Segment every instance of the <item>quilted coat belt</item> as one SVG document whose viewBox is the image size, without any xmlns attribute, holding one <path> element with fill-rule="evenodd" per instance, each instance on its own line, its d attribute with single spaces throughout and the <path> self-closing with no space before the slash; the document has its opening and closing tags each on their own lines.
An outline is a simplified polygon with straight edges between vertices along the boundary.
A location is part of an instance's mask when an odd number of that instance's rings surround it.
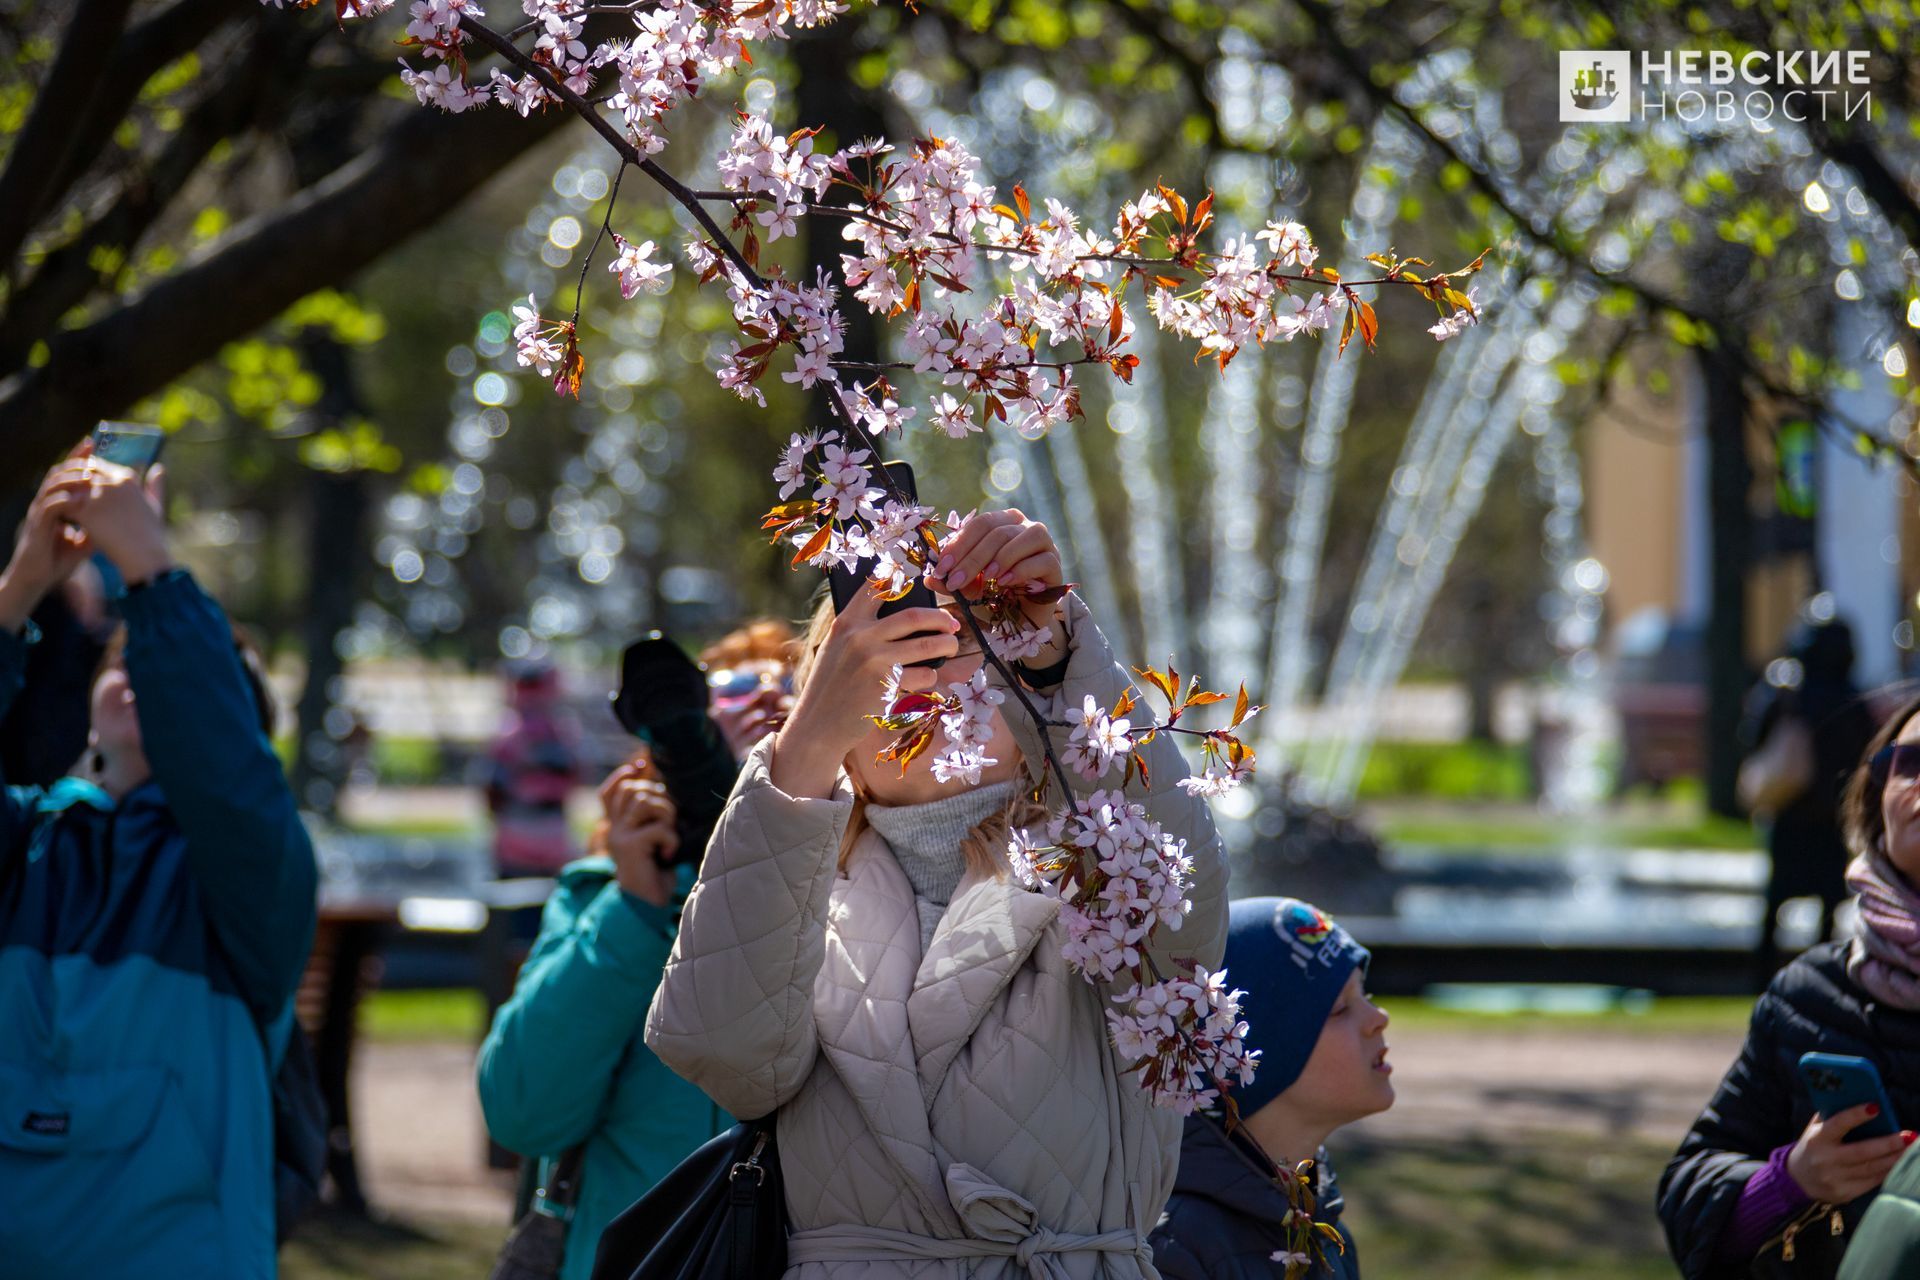
<svg viewBox="0 0 1920 1280">
<path fill-rule="evenodd" d="M 998 1257 L 1015 1259 L 1032 1280 L 1069 1280 L 1058 1256 L 1073 1253 L 1133 1254 L 1145 1275 L 1152 1275 L 1152 1251 L 1147 1239 L 1135 1229 L 1118 1229 L 1095 1234 L 1056 1232 L 1038 1224 L 1036 1211 L 1026 1199 L 994 1183 L 969 1165 L 957 1164 L 949 1168 L 946 1178 L 948 1196 L 969 1235 L 958 1238 L 944 1238 L 858 1224 L 838 1224 L 801 1231 L 788 1238 L 788 1263 L 871 1261 L 939 1261 Z"/>
</svg>

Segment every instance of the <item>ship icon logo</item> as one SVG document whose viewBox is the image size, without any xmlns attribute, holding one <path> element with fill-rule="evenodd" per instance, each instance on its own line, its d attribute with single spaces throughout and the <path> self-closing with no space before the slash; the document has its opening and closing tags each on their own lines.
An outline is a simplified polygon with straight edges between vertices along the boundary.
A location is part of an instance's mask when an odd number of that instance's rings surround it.
<svg viewBox="0 0 1920 1280">
<path fill-rule="evenodd" d="M 1631 54 L 1623 50 L 1582 50 L 1560 52 L 1561 122 L 1625 121 L 1630 119 Z"/>
<path fill-rule="evenodd" d="M 1614 74 L 1595 61 L 1589 69 L 1576 73 L 1575 83 L 1570 92 L 1570 98 L 1574 105 L 1584 111 L 1595 111 L 1611 105 L 1618 98 L 1619 90 Z"/>
</svg>

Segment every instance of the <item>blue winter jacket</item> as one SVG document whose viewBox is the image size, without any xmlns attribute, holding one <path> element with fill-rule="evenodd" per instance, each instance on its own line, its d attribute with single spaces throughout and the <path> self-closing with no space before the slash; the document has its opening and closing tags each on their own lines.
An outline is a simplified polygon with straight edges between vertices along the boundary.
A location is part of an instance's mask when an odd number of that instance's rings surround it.
<svg viewBox="0 0 1920 1280">
<path fill-rule="evenodd" d="M 281 1016 L 296 989 L 315 928 L 316 869 L 312 849 L 278 761 L 262 729 L 223 613 L 184 571 L 173 571 L 125 597 L 126 664 L 152 778 L 114 804 L 103 791 L 75 777 L 40 788 L 0 788 L 0 1272 L 12 1280 L 162 1280 L 173 1277 L 270 1278 L 276 1273 L 270 1084 L 261 1026 Z M 0 714 L 20 689 L 25 641 L 0 631 Z"/>
<path fill-rule="evenodd" d="M 539 938 L 481 1048 L 478 1067 L 479 1094 L 489 1129 L 499 1143 L 526 1156 L 556 1157 L 577 1143 L 586 1142 L 576 1210 L 569 1229 L 562 1280 L 587 1280 L 599 1238 L 607 1224 L 707 1139 L 731 1127 L 734 1121 L 701 1091 L 660 1062 L 641 1040 L 645 1017 L 673 944 L 675 913 L 624 893 L 613 879 L 612 860 L 596 856 L 567 865 L 543 914 Z"/>
</svg>

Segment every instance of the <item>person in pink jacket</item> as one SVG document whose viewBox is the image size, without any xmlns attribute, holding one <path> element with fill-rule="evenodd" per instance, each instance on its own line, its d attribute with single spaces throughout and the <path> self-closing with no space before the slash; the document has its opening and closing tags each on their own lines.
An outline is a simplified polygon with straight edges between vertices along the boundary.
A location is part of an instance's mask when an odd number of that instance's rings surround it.
<svg viewBox="0 0 1920 1280">
<path fill-rule="evenodd" d="M 982 662 L 947 611 L 911 608 L 883 619 L 865 591 L 838 616 L 823 605 L 800 659 L 797 703 L 784 727 L 752 751 L 709 846 L 646 1025 L 647 1046 L 736 1117 L 774 1114 L 790 1224 L 788 1280 L 895 1277 L 1081 1280 L 1154 1277 L 1148 1238 L 1174 1185 L 1181 1116 L 1156 1106 L 1109 1041 L 1104 1015 L 1113 994 L 1067 966 L 1058 902 L 1022 886 L 1007 870 L 1007 831 L 1045 819 L 1028 795 L 1044 760 L 1039 732 L 1011 698 L 997 710 L 989 763 L 974 782 L 937 782 L 923 757 L 904 770 L 873 759 L 889 737 L 865 721 L 891 668 L 905 666 L 907 689 L 967 680 Z M 1224 943 L 1226 860 L 1204 801 L 1176 786 L 1188 769 L 1164 733 L 1143 748 L 1152 782 L 1127 788 L 1194 861 L 1190 912 L 1179 930 L 1155 933 L 1146 948 L 1166 974 L 1178 957 L 1217 967 Z M 944 545 L 935 586 L 969 593 L 983 575 L 1012 586 L 1061 584 L 1061 560 L 1046 527 L 1006 510 L 974 516 Z M 1087 695 L 1110 708 L 1129 683 L 1083 603 L 1072 594 L 1030 610 L 1030 622 L 1053 628 L 1047 650 L 1027 660 L 1025 683 L 1076 708 Z M 909 665 L 935 656 L 947 660 L 937 672 Z"/>
</svg>

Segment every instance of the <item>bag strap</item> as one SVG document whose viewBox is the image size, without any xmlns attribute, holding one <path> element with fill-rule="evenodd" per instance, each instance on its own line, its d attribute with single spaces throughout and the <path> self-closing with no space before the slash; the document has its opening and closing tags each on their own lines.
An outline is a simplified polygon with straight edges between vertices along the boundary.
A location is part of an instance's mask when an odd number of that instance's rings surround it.
<svg viewBox="0 0 1920 1280">
<path fill-rule="evenodd" d="M 541 1159 L 541 1174 L 529 1204 L 529 1211 L 565 1222 L 572 1220 L 579 1193 L 580 1177 L 586 1143 L 582 1142 L 569 1149 L 556 1159 Z"/>
<path fill-rule="evenodd" d="M 766 1180 L 767 1169 L 761 1163 L 761 1158 L 773 1134 L 771 1119 L 762 1127 L 758 1127 L 753 1144 L 745 1160 L 734 1163 L 729 1172 L 730 1230 L 728 1280 L 755 1280 L 755 1245 L 759 1235 L 759 1216 L 761 1192 Z"/>
</svg>

